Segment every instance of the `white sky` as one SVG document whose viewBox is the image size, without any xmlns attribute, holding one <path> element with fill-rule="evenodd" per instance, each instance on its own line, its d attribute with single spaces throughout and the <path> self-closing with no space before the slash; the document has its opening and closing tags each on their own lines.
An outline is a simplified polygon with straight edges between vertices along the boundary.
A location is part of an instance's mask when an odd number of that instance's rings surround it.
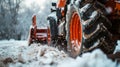
<svg viewBox="0 0 120 67">
<path fill-rule="evenodd" d="M 40 5 L 43 5 L 46 0 L 25 0 L 25 4 L 28 6 L 30 6 L 30 4 L 34 2 Z"/>
<path fill-rule="evenodd" d="M 30 7 L 32 2 L 33 3 L 34 3 L 39 5 L 41 9 L 44 9 L 44 3 L 45 5 L 46 1 L 50 1 L 50 0 L 26 0 L 23 2 L 27 5 L 26 6 Z M 58 1 L 56 0 L 52 0 L 54 2 Z"/>
<path fill-rule="evenodd" d="M 46 0 L 26 0 L 23 2 L 27 5 L 26 6 L 30 7 L 32 3 L 38 4 L 40 7 L 40 8 L 44 8 L 45 1 L 48 1 Z"/>
</svg>

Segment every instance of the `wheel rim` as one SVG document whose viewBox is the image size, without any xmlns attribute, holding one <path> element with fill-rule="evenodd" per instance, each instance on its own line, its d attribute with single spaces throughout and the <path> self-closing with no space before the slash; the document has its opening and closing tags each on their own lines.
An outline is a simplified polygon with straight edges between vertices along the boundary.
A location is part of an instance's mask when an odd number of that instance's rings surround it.
<svg viewBox="0 0 120 67">
<path fill-rule="evenodd" d="M 78 51 L 79 54 L 80 50 L 82 42 L 82 26 L 80 22 L 80 18 L 77 12 L 73 12 L 72 17 L 70 21 L 70 38 L 71 46 L 74 51 Z"/>
</svg>

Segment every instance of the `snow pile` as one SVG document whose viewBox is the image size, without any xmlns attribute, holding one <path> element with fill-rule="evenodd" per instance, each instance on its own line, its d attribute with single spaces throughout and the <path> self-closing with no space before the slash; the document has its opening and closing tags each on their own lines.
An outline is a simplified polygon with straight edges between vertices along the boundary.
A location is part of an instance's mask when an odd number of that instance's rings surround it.
<svg viewBox="0 0 120 67">
<path fill-rule="evenodd" d="M 66 61 L 62 63 L 65 63 L 58 66 L 59 67 L 116 67 L 116 62 L 113 62 L 109 59 L 107 57 L 103 52 L 98 49 L 96 50 L 91 53 L 86 53 L 81 56 L 82 57 L 77 57 L 77 59 L 73 61 L 69 62 L 66 63 Z"/>
<path fill-rule="evenodd" d="M 106 55 L 101 51 L 98 49 L 97 49 L 94 51 L 90 53 L 86 53 L 81 56 L 76 58 L 77 59 L 74 59 L 70 57 L 62 51 L 60 51 L 57 49 L 46 45 L 36 44 L 32 44 L 31 46 L 27 46 L 27 42 L 25 41 L 17 41 L 11 40 L 13 41 L 0 41 L 0 67 L 120 67 L 120 64 L 117 65 L 117 63 L 112 61 L 113 60 L 108 59 Z M 117 47 L 119 48 L 116 50 L 120 49 L 120 47 L 119 49 L 120 43 Z"/>
<path fill-rule="evenodd" d="M 36 44 L 32 44 L 31 46 L 27 46 L 27 41 L 18 41 L 12 40 L 8 41 L 6 40 L 4 41 L 0 41 L 0 67 L 33 67 L 33 66 L 37 67 L 41 66 L 39 67 L 47 67 L 45 66 L 56 67 L 60 62 L 61 61 L 62 61 L 66 59 L 71 59 L 73 58 L 69 58 L 63 51 L 59 51 L 59 50 L 52 47 L 46 45 Z"/>
<path fill-rule="evenodd" d="M 44 46 L 39 44 L 39 47 L 38 44 L 33 44 L 30 46 L 25 48 L 18 56 L 17 63 L 16 61 L 13 65 L 13 63 L 8 66 L 11 67 L 34 67 L 32 66 L 39 67 L 44 67 L 48 66 L 55 67 L 59 64 L 59 62 L 65 59 L 65 58 L 69 58 L 68 57 L 63 51 L 59 51 L 59 50 L 52 47 L 46 46 L 47 45 Z"/>
</svg>

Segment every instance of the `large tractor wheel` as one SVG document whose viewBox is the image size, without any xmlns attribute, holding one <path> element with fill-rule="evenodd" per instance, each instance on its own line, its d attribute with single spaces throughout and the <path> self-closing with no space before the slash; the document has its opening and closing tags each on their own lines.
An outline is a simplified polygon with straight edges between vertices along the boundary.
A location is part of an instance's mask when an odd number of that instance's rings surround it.
<svg viewBox="0 0 120 67">
<path fill-rule="evenodd" d="M 85 51 L 91 51 L 97 48 L 100 48 L 104 53 L 109 54 L 113 53 L 114 49 L 115 49 L 116 43 L 112 40 L 112 36 L 110 32 L 108 30 L 111 26 L 111 22 L 106 18 L 104 14 L 99 7 L 96 7 L 99 6 L 99 5 L 96 6 L 96 3 L 96 2 L 92 3 L 88 3 L 84 4 L 81 8 L 77 8 L 79 7 L 75 5 L 69 5 L 69 7 L 66 17 L 67 18 L 66 29 L 67 33 L 66 34 L 66 38 L 68 47 L 68 51 L 69 51 L 71 56 L 74 57 L 78 56 L 80 54 Z"/>
</svg>

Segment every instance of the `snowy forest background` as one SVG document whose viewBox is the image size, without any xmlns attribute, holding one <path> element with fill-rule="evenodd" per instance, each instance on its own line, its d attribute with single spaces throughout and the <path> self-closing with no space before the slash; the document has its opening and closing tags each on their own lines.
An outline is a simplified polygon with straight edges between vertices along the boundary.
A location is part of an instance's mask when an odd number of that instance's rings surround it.
<svg viewBox="0 0 120 67">
<path fill-rule="evenodd" d="M 37 25 L 40 27 L 45 27 L 47 22 L 47 20 L 46 19 L 49 14 L 50 14 L 51 2 L 56 2 L 56 0 L 0 0 L 0 40 L 10 39 L 23 40 L 27 39 L 29 31 L 30 26 L 32 22 L 32 20 L 31 20 L 33 15 L 37 15 Z"/>
</svg>

